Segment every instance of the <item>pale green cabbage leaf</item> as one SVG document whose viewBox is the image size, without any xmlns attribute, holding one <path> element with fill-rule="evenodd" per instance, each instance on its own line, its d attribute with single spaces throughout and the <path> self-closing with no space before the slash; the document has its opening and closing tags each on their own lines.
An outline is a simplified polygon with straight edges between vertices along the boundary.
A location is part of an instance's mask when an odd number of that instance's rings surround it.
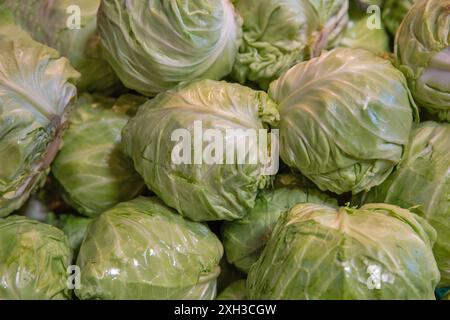
<svg viewBox="0 0 450 320">
<path fill-rule="evenodd" d="M 66 237 L 62 231 L 50 225 L 39 222 L 35 220 L 19 216 L 11 216 L 0 220 L 0 242 L 2 246 L 0 253 L 0 299 L 17 300 L 37 300 L 60 299 L 70 299 L 71 295 L 67 285 L 67 268 L 71 264 L 72 254 Z"/>
<path fill-rule="evenodd" d="M 406 156 L 397 169 L 384 183 L 373 189 L 362 198 L 365 203 L 376 202 L 383 202 L 398 205 L 404 208 L 408 208 L 428 221 L 437 230 L 437 241 L 433 248 L 434 252 L 441 274 L 441 286 L 450 286 L 450 147 L 450 124 L 439 124 L 432 122 L 424 122 L 412 131 L 411 141 L 407 150 Z"/>
<path fill-rule="evenodd" d="M 343 0 L 235 0 L 236 8 L 243 19 L 243 40 L 232 74 L 233 78 L 244 84 L 247 80 L 258 83 L 260 87 L 266 89 L 269 83 L 289 68 L 297 63 L 318 55 L 342 34 L 347 22 L 348 0 Z"/>
<path fill-rule="evenodd" d="M 88 216 L 95 216 L 121 202 L 130 200 L 137 196 L 143 188 L 144 184 L 143 180 L 135 170 L 131 161 L 120 148 L 121 138 L 121 132 L 128 120 L 136 111 L 138 106 L 145 101 L 141 96 L 125 95 L 117 99 L 98 96 L 85 95 L 81 96 L 69 121 L 70 126 L 63 137 L 63 145 L 52 166 L 52 173 L 61 188 L 63 196 L 67 203 L 75 208 L 78 212 Z"/>
<path fill-rule="evenodd" d="M 239 145 L 235 141 L 245 141 L 247 136 L 244 130 L 257 130 L 267 128 L 267 123 L 275 123 L 279 116 L 274 103 L 270 100 L 265 92 L 255 90 L 236 84 L 207 80 L 199 80 L 176 88 L 161 94 L 140 107 L 135 117 L 130 120 L 123 130 L 122 137 L 123 150 L 133 159 L 136 170 L 140 173 L 149 188 L 154 192 L 169 206 L 174 208 L 182 215 L 196 221 L 221 220 L 231 220 L 243 217 L 254 204 L 258 190 L 267 185 L 271 178 L 262 172 L 267 166 L 260 161 L 255 164 L 245 162 L 241 164 L 236 160 L 239 154 L 250 157 L 252 146 L 245 150 L 238 150 Z M 219 137 L 212 140 L 222 142 L 224 153 L 220 161 L 209 163 L 202 157 L 209 150 L 213 153 L 208 147 L 212 142 L 200 141 L 201 150 L 196 149 L 195 137 L 200 122 L 203 134 L 209 129 L 217 129 L 222 134 L 223 140 Z M 185 129 L 189 136 L 179 140 L 172 138 L 172 134 L 179 129 Z M 183 163 L 177 163 L 173 158 L 174 153 L 188 155 Z M 239 133 L 235 131 L 237 139 L 227 138 L 227 129 L 243 130 Z M 232 163 L 228 164 L 225 158 L 229 150 L 235 153 Z M 178 152 L 176 146 L 191 140 L 191 145 Z M 202 158 L 196 163 L 196 159 L 200 154 Z"/>
<path fill-rule="evenodd" d="M 0 164 L 0 217 L 5 216 L 22 206 L 31 194 L 42 182 L 46 175 L 48 167 L 52 161 L 60 145 L 60 138 L 66 125 L 71 104 L 76 95 L 76 87 L 69 82 L 79 75 L 70 65 L 67 59 L 61 58 L 55 50 L 33 41 L 23 30 L 13 24 L 11 17 L 7 12 L 0 10 Z"/>
<path fill-rule="evenodd" d="M 322 190 L 328 190 L 339 194 L 350 191 L 356 194 L 364 190 L 368 190 L 384 181 L 402 158 L 417 110 L 407 86 L 405 78 L 391 63 L 365 50 L 337 48 L 307 62 L 300 63 L 286 72 L 270 85 L 269 96 L 279 105 L 280 119 L 278 127 L 280 131 L 280 156 L 287 165 L 297 169 L 316 184 Z"/>
<path fill-rule="evenodd" d="M 450 0 L 420 0 L 413 6 L 404 19 L 398 30 L 395 41 L 395 53 L 401 69 L 406 75 L 410 89 L 417 103 L 431 113 L 437 115 L 440 120 L 450 122 Z"/>
<path fill-rule="evenodd" d="M 63 56 L 67 57 L 73 66 L 82 74 L 76 83 L 79 91 L 100 91 L 106 93 L 110 93 L 121 89 L 122 85 L 112 69 L 102 56 L 100 41 L 97 30 L 97 13 L 101 0 L 28 0 L 24 1 L 4 0 L 5 7 L 11 10 L 16 23 L 28 31 L 34 39 L 55 49 Z M 73 24 L 78 22 L 80 23 L 79 27 Z"/>
<path fill-rule="evenodd" d="M 432 251 L 432 246 L 436 235 L 434 229 L 424 220 L 405 209 L 387 204 L 370 204 L 359 208 L 336 208 L 315 204 L 299 204 L 281 216 L 259 260 L 252 267 L 248 275 L 247 286 L 249 299 L 315 299 L 348 300 L 435 299 L 434 290 L 439 280 L 439 272 Z"/>
<path fill-rule="evenodd" d="M 141 197 L 122 203 L 95 218 L 89 225 L 79 252 L 77 263 L 81 270 L 81 287 L 75 291 L 78 298 L 87 299 L 214 299 L 216 295 L 216 278 L 220 272 L 219 263 L 223 253 L 222 245 L 216 236 L 203 224 L 186 220 L 171 209 L 165 206 L 159 199 Z"/>
<path fill-rule="evenodd" d="M 241 30 L 239 17 L 235 13 L 234 8 L 229 0 L 181 0 L 177 1 L 155 0 L 144 1 L 140 0 L 104 0 L 101 4 L 98 16 L 98 26 L 105 57 L 109 62 L 119 77 L 126 86 L 150 97 L 175 86 L 180 82 L 192 80 L 199 78 L 218 80 L 230 73 L 238 48 Z"/>
<path fill-rule="evenodd" d="M 281 187 L 281 188 L 262 190 L 257 199 L 254 207 L 244 218 L 237 220 L 225 223 L 223 233 L 222 239 L 228 261 L 247 274 L 252 265 L 257 261 L 280 215 L 298 203 L 312 203 L 325 204 L 337 207 L 337 201 L 320 192 L 313 188 L 301 187 Z"/>
</svg>

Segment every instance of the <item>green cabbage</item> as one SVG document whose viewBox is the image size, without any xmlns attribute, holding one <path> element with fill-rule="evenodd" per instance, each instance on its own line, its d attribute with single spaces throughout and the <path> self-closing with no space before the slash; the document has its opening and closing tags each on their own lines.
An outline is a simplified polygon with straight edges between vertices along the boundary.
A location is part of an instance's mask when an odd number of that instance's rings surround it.
<svg viewBox="0 0 450 320">
<path fill-rule="evenodd" d="M 402 70 L 406 76 L 412 93 L 419 106 L 423 107 L 431 113 L 437 115 L 441 120 L 450 122 L 450 6 L 450 0 L 421 0 L 414 5 L 404 19 L 397 32 L 395 43 L 395 53 Z"/>
<path fill-rule="evenodd" d="M 77 264 L 81 270 L 81 287 L 75 291 L 79 299 L 214 299 L 216 294 L 216 278 L 220 272 L 219 263 L 223 253 L 222 245 L 215 235 L 203 224 L 186 220 L 164 205 L 156 198 L 146 198 L 140 197 L 131 201 L 122 203 L 95 218 L 89 225 L 78 256 Z"/>
<path fill-rule="evenodd" d="M 72 255 L 66 237 L 62 231 L 50 225 L 20 216 L 12 216 L 0 220 L 0 242 L 2 246 L 0 253 L 0 300 L 5 299 L 17 300 L 22 299 L 32 300 L 65 299 L 70 299 L 70 292 L 67 285 L 67 268 L 70 264 Z"/>
<path fill-rule="evenodd" d="M 132 199 L 141 191 L 144 185 L 143 181 L 134 168 L 132 162 L 120 149 L 121 131 L 129 119 L 129 115 L 133 115 L 138 106 L 146 100 L 137 96 L 125 95 L 117 99 L 83 95 L 79 101 L 69 122 L 70 126 L 63 138 L 63 145 L 52 166 L 52 172 L 62 191 L 64 199 L 79 212 L 88 216 L 95 216 L 112 207 L 118 203 Z"/>
<path fill-rule="evenodd" d="M 281 216 L 259 260 L 252 267 L 248 275 L 247 286 L 249 299 L 362 299 L 435 299 L 434 290 L 439 280 L 439 272 L 431 249 L 435 238 L 435 231 L 424 220 L 405 209 L 387 204 L 369 204 L 358 209 L 350 208 L 335 208 L 314 204 L 299 204 Z"/>
<path fill-rule="evenodd" d="M 96 91 L 111 92 L 121 87 L 119 80 L 107 62 L 102 58 L 99 38 L 96 25 L 97 21 L 96 16 L 101 0 L 28 0 L 24 1 L 10 0 L 4 0 L 5 6 L 11 10 L 17 23 L 30 33 L 35 40 L 45 44 L 57 50 L 64 56 L 68 58 L 73 66 L 82 74 L 76 83 L 80 91 Z M 67 24 L 72 21 L 68 10 L 71 6 L 77 6 L 80 10 L 80 29 L 70 29 Z"/>
<path fill-rule="evenodd" d="M 144 1 L 140 0 L 103 0 L 100 7 L 98 17 L 98 26 L 105 57 L 126 86 L 146 95 L 152 96 L 175 86 L 181 82 L 202 78 L 218 80 L 230 73 L 238 49 L 240 38 L 240 21 L 229 0 L 181 0 L 177 1 L 155 0 Z"/>
<path fill-rule="evenodd" d="M 377 202 L 382 202 L 394 204 L 411 210 L 426 219 L 437 231 L 437 240 L 433 249 L 441 274 L 441 286 L 450 286 L 450 147 L 450 124 L 439 124 L 431 122 L 424 122 L 418 128 L 414 129 L 411 138 L 411 142 L 407 150 L 406 156 L 397 169 L 384 183 L 370 191 L 364 198 L 364 203 Z"/>
<path fill-rule="evenodd" d="M 271 190 L 264 190 L 259 194 L 254 207 L 244 218 L 230 222 L 226 222 L 224 226 L 223 235 L 222 239 L 228 261 L 244 272 L 247 273 L 252 265 L 257 261 L 280 215 L 298 203 L 311 203 L 326 204 L 337 207 L 337 201 L 313 189 L 297 187 L 282 187 Z"/>
<path fill-rule="evenodd" d="M 247 293 L 246 292 L 246 280 L 242 279 L 236 281 L 231 284 L 217 296 L 216 300 L 246 300 Z"/>
<path fill-rule="evenodd" d="M 357 193 L 377 185 L 385 180 L 402 157 L 417 110 L 410 96 L 404 76 L 389 62 L 365 50 L 337 48 L 307 62 L 300 63 L 289 70 L 270 85 L 269 96 L 279 105 L 280 117 L 280 156 L 286 164 L 297 169 L 316 184 L 322 190 L 328 190 L 339 194 L 349 191 Z"/>
<path fill-rule="evenodd" d="M 219 220 L 231 220 L 243 217 L 254 204 L 258 189 L 264 187 L 270 178 L 262 172 L 266 166 L 259 161 L 255 164 L 239 163 L 236 159 L 238 153 L 250 156 L 251 149 L 239 151 L 235 139 L 223 139 L 223 147 L 234 152 L 233 164 L 227 164 L 226 159 L 220 159 L 224 164 L 202 162 L 195 163 L 195 157 L 204 155 L 211 142 L 201 141 L 203 153 L 195 149 L 196 122 L 199 120 L 204 134 L 208 129 L 217 129 L 226 138 L 226 130 L 231 129 L 264 129 L 268 123 L 274 123 L 278 117 L 276 106 L 268 97 L 266 93 L 236 84 L 206 80 L 199 80 L 161 94 L 140 107 L 136 115 L 125 127 L 122 134 L 123 149 L 133 160 L 136 169 L 143 177 L 148 187 L 154 192 L 168 205 L 176 209 L 180 214 L 196 221 Z M 182 153 L 191 153 L 190 159 L 181 164 L 173 161 L 173 153 L 180 142 L 172 140 L 172 134 L 179 129 L 185 129 L 190 135 L 193 147 Z M 246 138 L 243 132 L 236 135 L 239 141 Z"/>
<path fill-rule="evenodd" d="M 12 24 L 11 16 L 6 12 L 0 10 L 0 151 L 1 155 L 0 166 L 0 217 L 5 216 L 22 206 L 28 198 L 31 192 L 41 185 L 46 175 L 47 168 L 52 161 L 59 147 L 60 139 L 66 123 L 70 106 L 76 95 L 76 88 L 69 81 L 77 77 L 78 73 L 73 69 L 65 58 L 60 58 L 58 52 L 34 41 L 21 29 Z"/>
<path fill-rule="evenodd" d="M 232 75 L 236 79 L 243 84 L 247 80 L 258 83 L 262 88 L 266 88 L 270 82 L 296 63 L 317 55 L 331 43 L 337 40 L 345 28 L 347 18 L 348 0 L 236 0 L 235 5 L 243 20 L 243 39 Z"/>
</svg>

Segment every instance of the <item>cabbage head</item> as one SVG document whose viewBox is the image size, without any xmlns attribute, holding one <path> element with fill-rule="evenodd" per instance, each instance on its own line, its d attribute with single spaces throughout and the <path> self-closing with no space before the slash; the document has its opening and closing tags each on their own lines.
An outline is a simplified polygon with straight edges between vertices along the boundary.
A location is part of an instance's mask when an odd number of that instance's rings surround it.
<svg viewBox="0 0 450 320">
<path fill-rule="evenodd" d="M 405 16 L 417 0 L 385 0 L 383 4 L 382 11 L 382 18 L 385 25 L 388 31 L 393 35 L 395 35 L 397 30 Z"/>
<path fill-rule="evenodd" d="M 219 262 L 223 253 L 222 245 L 216 236 L 203 224 L 186 220 L 171 209 L 165 206 L 159 199 L 139 197 L 131 201 L 119 204 L 94 219 L 89 225 L 77 259 L 77 264 L 81 270 L 81 286 L 76 292 L 77 297 L 81 299 L 199 299 L 214 299 L 216 295 L 216 279 L 220 271 Z"/>
<path fill-rule="evenodd" d="M 78 76 L 77 72 L 71 67 L 67 59 L 60 57 L 57 51 L 34 41 L 21 29 L 13 24 L 11 16 L 6 12 L 0 10 L 0 217 L 4 217 L 24 204 L 31 192 L 41 185 L 60 144 L 60 138 L 66 125 L 71 104 L 76 95 L 76 87 L 69 82 Z"/>
<path fill-rule="evenodd" d="M 28 31 L 34 39 L 55 49 L 63 56 L 67 57 L 73 66 L 81 73 L 81 77 L 77 80 L 77 86 L 80 91 L 100 91 L 109 93 L 122 87 L 120 82 L 112 69 L 102 56 L 100 42 L 97 30 L 97 13 L 101 0 L 28 0 L 24 1 L 10 0 L 4 0 L 5 7 L 11 10 L 16 23 Z M 67 24 L 78 22 L 74 14 L 80 13 L 79 28 L 69 28 Z M 79 12 L 72 10 L 79 7 Z"/>
<path fill-rule="evenodd" d="M 450 0 L 420 0 L 409 11 L 398 30 L 395 42 L 395 53 L 402 70 L 406 75 L 410 89 L 417 103 L 431 113 L 437 115 L 440 120 L 450 122 Z"/>
<path fill-rule="evenodd" d="M 134 114 L 138 106 L 145 101 L 141 96 L 125 95 L 118 99 L 83 95 L 79 100 L 69 121 L 70 126 L 63 138 L 63 145 L 52 166 L 52 173 L 61 188 L 63 197 L 67 203 L 86 216 L 95 216 L 121 202 L 133 199 L 143 189 L 144 183 L 142 179 L 134 169 L 132 161 L 124 153 L 120 147 L 122 129 L 126 124 L 130 116 Z"/>
<path fill-rule="evenodd" d="M 226 288 L 217 296 L 216 300 L 246 300 L 247 295 L 246 290 L 246 281 L 245 279 L 241 279 L 236 281 L 232 283 Z"/>
<path fill-rule="evenodd" d="M 339 194 L 350 191 L 356 194 L 379 184 L 385 180 L 403 156 L 405 145 L 407 145 L 414 117 L 417 111 L 409 92 L 404 76 L 389 62 L 365 50 L 337 48 L 307 62 L 301 63 L 293 67 L 270 85 L 269 96 L 279 105 L 280 155 L 283 161 L 289 166 L 297 169 L 316 184 L 322 190 L 328 190 Z"/>
<path fill-rule="evenodd" d="M 315 204 L 299 204 L 280 217 L 260 258 L 252 267 L 248 275 L 247 286 L 249 299 L 271 299 L 346 300 L 435 299 L 434 290 L 439 280 L 439 272 L 432 251 L 432 247 L 435 237 L 435 231 L 426 221 L 407 210 L 396 206 L 385 204 L 369 204 L 359 208 L 336 208 Z"/>
<path fill-rule="evenodd" d="M 2 246 L 0 253 L 0 300 L 23 300 L 70 299 L 70 292 L 67 285 L 67 267 L 71 264 L 72 254 L 66 237 L 62 231 L 52 226 L 24 217 L 14 215 L 0 220 L 0 242 Z"/>
<path fill-rule="evenodd" d="M 450 147 L 450 124 L 439 124 L 432 122 L 425 122 L 413 130 L 410 144 L 407 150 L 406 156 L 397 169 L 384 183 L 370 191 L 367 195 L 363 196 L 365 203 L 376 202 L 383 202 L 398 205 L 404 208 L 409 208 L 429 222 L 437 230 L 437 241 L 433 248 L 434 252 L 441 274 L 441 286 L 450 286 Z"/>
<path fill-rule="evenodd" d="M 267 166 L 261 160 L 254 164 L 249 161 L 238 161 L 238 155 L 243 155 L 248 160 L 252 155 L 253 144 L 246 150 L 239 149 L 239 145 L 248 140 L 247 130 L 253 130 L 258 133 L 267 128 L 267 124 L 276 122 L 278 115 L 275 104 L 270 100 L 265 92 L 255 90 L 236 84 L 207 80 L 199 80 L 163 93 L 141 106 L 135 117 L 130 120 L 123 130 L 122 135 L 123 150 L 133 159 L 136 169 L 144 179 L 148 187 L 160 197 L 167 205 L 176 209 L 180 214 L 195 221 L 230 220 L 241 218 L 253 207 L 258 190 L 266 186 L 271 177 L 263 173 Z M 205 155 L 212 155 L 223 150 L 223 157 L 207 160 Z M 209 141 L 205 138 L 209 129 L 222 136 L 213 135 Z M 174 134 L 180 129 L 186 134 L 179 139 Z M 233 130 L 234 136 L 227 134 L 227 130 Z M 270 148 L 270 135 L 267 140 L 267 148 Z M 233 161 L 227 161 L 229 154 Z M 187 147 L 179 147 L 189 143 Z"/>
<path fill-rule="evenodd" d="M 98 26 L 105 57 L 125 85 L 129 88 L 151 97 L 158 93 L 174 87 L 180 82 L 193 80 L 198 78 L 218 80 L 230 73 L 237 53 L 241 35 L 240 19 L 236 14 L 233 6 L 229 0 L 180 0 L 176 1 L 158 0 L 102 0 L 98 15 Z"/>
<path fill-rule="evenodd" d="M 237 220 L 225 223 L 222 238 L 227 260 L 243 272 L 247 273 L 252 265 L 257 261 L 263 250 L 280 215 L 298 203 L 312 203 L 325 204 L 337 207 L 337 201 L 314 189 L 295 187 L 283 187 L 279 188 L 263 190 L 258 196 L 255 206 L 244 218 Z"/>
<path fill-rule="evenodd" d="M 367 25 L 368 18 L 369 16 L 363 11 L 356 7 L 352 6 L 349 15 L 349 21 L 344 35 L 339 44 L 341 47 L 365 49 L 377 54 L 381 54 L 385 52 L 389 52 L 389 36 L 385 29 L 386 28 L 374 29 L 369 29 Z"/>
<path fill-rule="evenodd" d="M 266 89 L 270 82 L 293 65 L 317 55 L 342 34 L 347 22 L 348 0 L 235 0 L 236 8 L 243 19 L 243 40 L 232 73 L 233 78 L 244 84 L 247 80 L 258 83 L 260 87 Z"/>
</svg>

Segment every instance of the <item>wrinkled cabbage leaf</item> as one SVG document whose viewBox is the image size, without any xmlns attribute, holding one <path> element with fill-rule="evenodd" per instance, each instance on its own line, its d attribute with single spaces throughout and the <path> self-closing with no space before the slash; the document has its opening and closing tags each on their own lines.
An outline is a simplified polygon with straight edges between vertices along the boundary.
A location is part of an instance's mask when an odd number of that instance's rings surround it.
<svg viewBox="0 0 450 320">
<path fill-rule="evenodd" d="M 439 280 L 439 272 L 432 251 L 432 246 L 436 235 L 434 229 L 424 220 L 405 209 L 387 204 L 370 204 L 359 208 L 334 208 L 316 204 L 299 204 L 281 216 L 259 260 L 252 267 L 248 275 L 247 286 L 249 299 L 330 299 L 334 300 L 417 299 L 435 299 L 434 290 Z"/>
<path fill-rule="evenodd" d="M 67 267 L 71 264 L 72 254 L 66 237 L 62 231 L 50 225 L 39 222 L 35 220 L 19 216 L 11 216 L 0 220 L 0 242 L 2 246 L 0 253 L 0 299 L 15 300 L 37 300 L 60 299 L 70 299 L 71 295 L 67 285 Z"/>
<path fill-rule="evenodd" d="M 404 75 L 389 62 L 365 50 L 357 49 L 337 48 L 309 61 L 301 63 L 293 67 L 270 85 L 269 96 L 279 105 L 280 119 L 278 127 L 280 131 L 280 156 L 286 164 L 298 170 L 317 185 L 322 190 L 328 190 L 338 194 L 351 191 L 356 194 L 364 190 L 368 190 L 384 181 L 401 159 L 408 141 L 414 117 L 417 117 L 417 108 L 408 89 Z"/>
<path fill-rule="evenodd" d="M 69 121 L 70 126 L 63 137 L 63 145 L 52 166 L 52 173 L 61 188 L 63 196 L 67 203 L 75 208 L 78 212 L 88 216 L 95 216 L 112 207 L 118 203 L 132 199 L 138 195 L 144 186 L 143 180 L 134 169 L 132 161 L 124 153 L 120 148 L 121 138 L 121 132 L 128 120 L 135 112 L 138 106 L 145 101 L 141 96 L 125 95 L 117 99 L 95 96 L 83 95 L 79 100 Z"/>
<path fill-rule="evenodd" d="M 219 263 L 223 253 L 222 245 L 216 236 L 203 224 L 186 220 L 171 209 L 165 206 L 159 199 L 139 197 L 133 200 L 119 204 L 96 218 L 89 224 L 78 256 L 77 263 L 81 270 L 81 287 L 75 291 L 78 298 L 85 299 L 214 299 L 216 294 L 216 278 L 220 272 Z"/>
<path fill-rule="evenodd" d="M 149 188 L 154 192 L 169 206 L 174 208 L 182 215 L 196 221 L 231 220 L 243 217 L 254 204 L 258 190 L 266 185 L 272 178 L 262 172 L 266 165 L 259 161 L 255 164 L 244 163 L 240 164 L 237 160 L 238 153 L 250 156 L 252 148 L 239 151 L 236 142 L 246 138 L 245 132 L 236 133 L 237 139 L 227 139 L 226 129 L 254 130 L 265 129 L 268 123 L 275 123 L 279 116 L 274 103 L 270 100 L 265 92 L 255 90 L 236 84 L 207 80 L 199 80 L 176 88 L 160 95 L 140 107 L 135 117 L 130 120 L 123 130 L 122 137 L 123 150 L 133 159 L 136 170 L 140 173 Z M 224 139 L 214 138 L 222 142 L 224 150 L 231 150 L 235 153 L 232 163 L 228 164 L 225 159 L 227 151 L 223 153 L 222 164 L 216 162 L 210 163 L 194 160 L 198 155 L 202 156 L 206 153 L 195 149 L 196 122 L 201 124 L 203 133 L 210 129 L 218 129 Z M 190 158 L 178 163 L 172 157 L 174 153 L 178 154 L 175 147 L 186 141 L 191 141 L 191 145 L 179 154 L 191 154 Z M 185 129 L 191 138 L 172 139 L 172 134 L 178 129 Z M 207 150 L 210 142 L 199 141 L 203 151 Z"/>
<path fill-rule="evenodd" d="M 381 185 L 371 190 L 368 194 L 363 196 L 363 201 L 367 203 L 374 202 L 383 202 L 398 205 L 404 208 L 408 208 L 428 221 L 437 230 L 437 241 L 433 248 L 436 259 L 441 272 L 441 286 L 450 286 L 450 147 L 450 124 L 439 124 L 431 122 L 424 122 L 412 131 L 411 140 L 405 158 L 394 173 Z"/>
</svg>

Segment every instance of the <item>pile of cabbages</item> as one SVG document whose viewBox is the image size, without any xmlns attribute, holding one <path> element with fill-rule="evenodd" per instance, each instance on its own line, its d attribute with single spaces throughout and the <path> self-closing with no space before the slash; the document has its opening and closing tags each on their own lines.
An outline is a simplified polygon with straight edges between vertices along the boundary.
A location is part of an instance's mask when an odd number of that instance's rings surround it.
<svg viewBox="0 0 450 320">
<path fill-rule="evenodd" d="M 9 0 L 0 0 L 0 299 L 449 299 L 450 262 L 450 0 Z M 236 141 L 246 141 L 249 131 L 262 133 L 243 152 L 226 133 L 234 131 Z M 226 149 L 227 161 L 222 161 L 220 148 Z M 264 161 L 253 161 L 256 152 Z M 196 139 L 199 128 L 203 139 Z"/>
</svg>

